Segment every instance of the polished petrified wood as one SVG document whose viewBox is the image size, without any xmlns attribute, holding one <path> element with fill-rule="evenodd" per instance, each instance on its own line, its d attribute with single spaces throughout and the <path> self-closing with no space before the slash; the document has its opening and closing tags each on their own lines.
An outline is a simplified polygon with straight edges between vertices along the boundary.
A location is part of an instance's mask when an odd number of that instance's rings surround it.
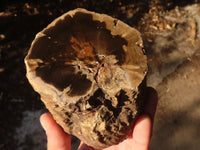
<svg viewBox="0 0 200 150">
<path fill-rule="evenodd" d="M 55 20 L 42 31 L 38 33 L 32 44 L 28 54 L 25 59 L 28 80 L 36 91 L 41 95 L 41 99 L 52 114 L 57 123 L 61 125 L 65 132 L 72 134 L 76 136 L 85 143 L 95 148 L 104 148 L 119 143 L 129 136 L 131 132 L 136 118 L 142 110 L 142 98 L 144 94 L 145 82 L 145 77 L 147 70 L 147 62 L 145 53 L 142 47 L 142 40 L 139 32 L 135 29 L 116 19 L 109 16 L 88 11 L 84 9 L 76 9 L 65 14 Z"/>
</svg>

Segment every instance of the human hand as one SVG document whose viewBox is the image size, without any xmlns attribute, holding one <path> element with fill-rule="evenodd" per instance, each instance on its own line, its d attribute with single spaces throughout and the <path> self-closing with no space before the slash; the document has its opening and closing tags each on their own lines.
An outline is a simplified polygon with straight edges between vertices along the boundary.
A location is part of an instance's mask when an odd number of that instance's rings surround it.
<svg viewBox="0 0 200 150">
<path fill-rule="evenodd" d="M 152 124 L 154 116 L 156 110 L 157 102 L 158 100 L 156 91 L 152 88 L 147 88 L 147 98 L 145 101 L 144 114 L 139 117 L 136 122 L 131 136 L 122 142 L 117 145 L 112 146 L 105 149 L 103 150 L 135 150 L 133 149 L 140 150 L 148 150 L 150 140 L 151 136 Z M 70 135 L 64 132 L 62 128 L 57 124 L 53 118 L 50 113 L 44 113 L 40 118 L 41 123 L 43 127 L 46 132 L 47 138 L 47 150 L 71 150 L 71 142 Z M 79 150 L 96 150 L 92 148 L 83 143 L 81 143 L 78 149 Z"/>
</svg>

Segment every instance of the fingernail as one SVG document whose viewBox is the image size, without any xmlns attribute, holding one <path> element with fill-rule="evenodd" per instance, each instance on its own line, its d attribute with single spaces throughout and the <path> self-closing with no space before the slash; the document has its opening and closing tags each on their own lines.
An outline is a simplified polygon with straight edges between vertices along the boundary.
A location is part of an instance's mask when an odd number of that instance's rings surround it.
<svg viewBox="0 0 200 150">
<path fill-rule="evenodd" d="M 40 121 L 41 125 L 45 131 L 46 133 L 46 122 L 44 120 L 45 114 L 44 114 L 40 116 Z"/>
</svg>

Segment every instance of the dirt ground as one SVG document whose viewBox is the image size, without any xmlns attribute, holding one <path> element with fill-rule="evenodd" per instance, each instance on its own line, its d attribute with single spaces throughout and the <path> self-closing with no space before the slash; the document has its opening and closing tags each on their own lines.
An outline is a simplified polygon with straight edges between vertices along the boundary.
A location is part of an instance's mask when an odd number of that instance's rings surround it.
<svg viewBox="0 0 200 150">
<path fill-rule="evenodd" d="M 158 91 L 159 97 L 159 102 L 157 112 L 155 118 L 154 129 L 150 149 L 156 150 L 159 149 L 179 149 L 198 149 L 200 146 L 200 132 L 198 128 L 200 124 L 200 114 L 199 110 L 200 98 L 199 90 L 200 86 L 200 63 L 199 58 L 200 54 L 199 50 L 200 46 L 200 7 L 198 0 L 128 0 L 124 1 L 120 0 L 103 0 L 99 1 L 87 0 L 75 0 L 71 1 L 57 0 L 45 0 L 41 1 L 37 0 L 33 1 L 29 0 L 1 0 L 0 3 L 0 150 L 9 150 L 13 149 L 20 150 L 24 150 L 28 149 L 35 150 L 46 149 L 46 139 L 45 134 L 39 123 L 39 117 L 42 113 L 47 111 L 42 103 L 38 94 L 34 92 L 27 80 L 25 74 L 26 74 L 24 62 L 24 58 L 35 35 L 56 18 L 69 10 L 81 7 L 89 10 L 107 14 L 117 18 L 134 27 L 140 31 L 144 41 L 144 45 L 148 55 L 149 69 L 148 78 L 148 85 L 153 87 Z M 75 137 L 71 142 L 76 142 Z"/>
</svg>

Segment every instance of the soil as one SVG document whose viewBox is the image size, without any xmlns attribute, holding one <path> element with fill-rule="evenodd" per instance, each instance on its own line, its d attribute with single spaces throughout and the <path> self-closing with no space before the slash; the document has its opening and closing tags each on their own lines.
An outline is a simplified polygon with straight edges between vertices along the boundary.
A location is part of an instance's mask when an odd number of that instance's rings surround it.
<svg viewBox="0 0 200 150">
<path fill-rule="evenodd" d="M 200 139 L 199 133 L 200 133 L 199 125 L 200 121 L 200 96 L 199 92 L 200 82 L 200 52 L 199 50 L 189 59 L 184 61 L 176 70 L 176 71 L 171 74 L 166 78 L 163 81 L 157 88 L 159 95 L 159 103 L 155 119 L 153 136 L 151 142 L 151 149 L 158 149 L 157 145 L 159 145 L 159 149 L 166 150 L 173 149 L 171 150 L 179 149 L 177 150 L 185 149 L 196 150 L 200 145 L 199 143 Z"/>
<path fill-rule="evenodd" d="M 174 81 L 167 86 L 174 87 L 173 83 L 177 83 L 181 87 L 182 85 L 178 83 L 187 81 L 192 84 L 184 85 L 188 88 L 195 86 L 190 81 L 200 80 L 199 74 L 195 71 L 193 76 L 193 80 L 189 78 L 185 78 L 180 81 L 177 75 L 177 69 L 184 65 L 186 60 L 190 60 L 194 58 L 195 52 L 198 48 L 199 38 L 199 22 L 200 8 L 198 0 L 134 0 L 121 1 L 123 0 L 104 0 L 100 1 L 84 0 L 76 0 L 72 1 L 56 0 L 33 1 L 29 0 L 1 0 L 0 3 L 0 149 L 4 150 L 17 149 L 15 150 L 35 149 L 39 150 L 45 148 L 46 143 L 45 134 L 39 123 L 39 116 L 46 110 L 38 95 L 31 87 L 26 78 L 26 72 L 24 62 L 24 58 L 30 46 L 31 42 L 35 37 L 36 33 L 40 31 L 56 18 L 69 10 L 81 7 L 89 10 L 107 14 L 117 18 L 138 29 L 141 33 L 144 41 L 144 45 L 148 55 L 149 65 L 148 85 L 152 86 L 158 90 L 160 98 L 164 99 L 162 91 L 167 89 L 160 87 L 166 85 L 162 82 L 166 80 Z M 159 141 L 159 131 L 163 131 L 166 128 L 163 124 L 163 128 L 156 128 L 153 137 L 157 142 L 152 142 L 151 149 L 159 149 L 156 145 Z M 168 149 L 184 149 L 184 142 L 175 146 Z M 163 133 L 162 143 L 163 147 L 169 143 L 163 141 L 167 136 L 167 132 Z M 174 139 L 178 139 L 183 142 L 181 135 L 174 135 Z M 166 115 L 173 115 L 173 112 L 170 113 L 166 112 L 159 117 L 161 118 Z M 160 100 L 158 110 L 165 106 Z M 160 122 L 158 114 L 155 119 L 155 124 Z M 200 136 L 192 133 L 193 139 Z M 185 94 L 179 94 L 178 100 Z M 192 144 L 198 146 L 198 141 Z M 160 120 L 166 124 L 165 119 Z M 197 118 L 194 122 L 200 121 Z M 178 87 L 172 90 L 178 90 Z M 175 124 L 169 124 L 173 126 Z M 185 149 L 189 149 L 187 146 Z M 175 122 L 180 122 L 176 120 Z"/>
</svg>

